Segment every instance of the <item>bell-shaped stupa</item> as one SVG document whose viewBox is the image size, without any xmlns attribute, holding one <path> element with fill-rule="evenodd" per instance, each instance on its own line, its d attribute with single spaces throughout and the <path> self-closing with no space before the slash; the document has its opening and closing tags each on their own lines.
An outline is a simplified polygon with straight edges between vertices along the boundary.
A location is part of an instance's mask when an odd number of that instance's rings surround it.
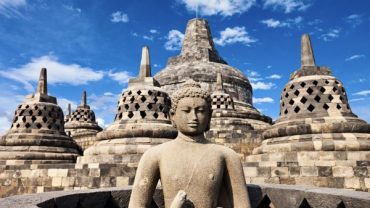
<svg viewBox="0 0 370 208">
<path fill-rule="evenodd" d="M 240 153 L 250 154 L 250 144 L 254 142 L 246 139 L 251 138 L 251 132 L 253 132 L 253 128 L 246 119 L 235 110 L 233 98 L 224 90 L 223 83 L 223 79 L 221 73 L 217 73 L 216 90 L 211 94 L 212 100 L 212 116 L 210 130 L 206 133 L 206 137 L 212 141 L 216 143 L 222 144 L 231 148 Z M 241 145 L 243 144 L 249 144 L 247 145 Z"/>
<path fill-rule="evenodd" d="M 137 163 L 144 151 L 153 146 L 169 141 L 177 136 L 177 130 L 172 126 L 169 118 L 170 98 L 167 93 L 163 90 L 155 79 L 151 75 L 151 70 L 149 52 L 148 47 L 143 47 L 139 76 L 134 79 L 129 79 L 128 88 L 123 91 L 118 103 L 117 111 L 114 122 L 108 128 L 97 134 L 97 138 L 98 142 L 84 151 L 84 156 L 78 159 L 78 163 Z"/>
<path fill-rule="evenodd" d="M 64 128 L 64 118 L 62 109 L 57 104 L 57 98 L 48 95 L 47 86 L 47 72 L 44 67 L 41 71 L 36 93 L 31 95 L 27 96 L 25 102 L 18 106 L 10 129 L 0 140 L 0 160 L 5 160 L 7 164 L 52 163 L 64 163 L 68 162 L 73 163 L 79 155 L 79 147 L 70 137 L 66 135 Z"/>
<path fill-rule="evenodd" d="M 96 142 L 96 134 L 103 130 L 98 124 L 96 120 L 94 111 L 90 109 L 90 107 L 87 103 L 86 91 L 84 91 L 82 96 L 81 103 L 73 113 L 69 113 L 69 115 L 65 124 L 65 129 L 68 134 L 77 142 L 80 147 L 84 150 L 92 145 Z M 70 104 L 69 107 L 70 109 Z"/>
<path fill-rule="evenodd" d="M 195 18 L 188 22 L 182 46 L 181 52 L 178 56 L 169 58 L 167 66 L 155 75 L 155 79 L 160 83 L 161 87 L 171 95 L 176 90 L 180 88 L 183 83 L 189 79 L 193 79 L 201 84 L 202 88 L 207 90 L 212 94 L 217 88 L 217 73 L 221 73 L 223 77 L 223 86 L 225 91 L 233 100 L 236 112 L 250 123 L 255 130 L 262 129 L 270 126 L 271 120 L 269 117 L 263 115 L 254 108 L 252 104 L 252 87 L 246 76 L 239 70 L 228 65 L 225 60 L 219 56 L 214 44 L 208 22 L 204 19 Z"/>
<path fill-rule="evenodd" d="M 312 185 L 324 187 L 357 189 L 366 191 L 365 180 L 369 180 L 369 175 L 367 170 L 370 166 L 369 160 L 370 156 L 370 125 L 356 116 L 350 109 L 346 92 L 342 83 L 332 75 L 329 68 L 316 66 L 309 36 L 304 34 L 301 41 L 301 68 L 292 74 L 281 95 L 280 108 L 280 115 L 275 124 L 263 132 L 263 144 L 253 151 L 254 155 L 247 157 L 245 167 L 246 179 L 254 182 L 299 184 Z"/>
</svg>

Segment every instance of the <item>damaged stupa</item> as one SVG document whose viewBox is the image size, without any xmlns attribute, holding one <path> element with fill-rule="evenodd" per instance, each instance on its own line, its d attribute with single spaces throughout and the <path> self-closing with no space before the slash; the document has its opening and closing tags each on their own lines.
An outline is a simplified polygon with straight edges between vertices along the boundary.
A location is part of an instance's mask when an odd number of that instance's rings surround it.
<svg viewBox="0 0 370 208">
<path fill-rule="evenodd" d="M 280 106 L 280 115 L 275 124 L 263 132 L 263 140 L 262 145 L 253 150 L 253 155 L 247 156 L 244 168 L 247 181 L 254 183 L 273 183 L 290 184 L 313 185 L 323 187 L 355 189 L 366 191 L 370 180 L 369 175 L 370 161 L 370 125 L 356 116 L 350 109 L 346 92 L 341 81 L 331 75 L 330 69 L 326 67 L 316 66 L 309 36 L 304 34 L 301 41 L 301 68 L 292 74 L 281 95 Z"/>
<path fill-rule="evenodd" d="M 131 164 L 135 167 L 144 152 L 151 147 L 171 140 L 176 137 L 177 131 L 172 125 L 169 118 L 170 98 L 167 93 L 163 90 L 155 79 L 151 75 L 151 70 L 149 52 L 148 47 L 143 47 L 140 69 L 140 72 L 137 78 L 129 80 L 128 88 L 124 90 L 118 102 L 117 111 L 114 122 L 106 129 L 97 134 L 97 142 L 92 146 L 88 148 L 84 151 L 84 156 L 78 158 L 78 164 L 98 163 L 119 164 Z"/>
<path fill-rule="evenodd" d="M 0 161 L 3 161 L 4 165 L 40 164 L 49 163 L 74 163 L 76 159 L 80 154 L 79 146 L 70 137 L 66 135 L 64 128 L 64 118 L 62 109 L 58 106 L 56 98 L 48 95 L 47 84 L 47 72 L 44 67 L 41 71 L 36 93 L 26 97 L 25 102 L 19 105 L 15 111 L 15 115 L 10 130 L 0 139 Z"/>
<path fill-rule="evenodd" d="M 68 106 L 69 110 L 68 116 L 66 116 L 65 130 L 77 143 L 80 147 L 84 150 L 92 145 L 96 143 L 96 134 L 103 130 L 98 124 L 96 120 L 94 111 L 90 107 L 87 103 L 86 91 L 84 91 L 82 96 L 81 103 L 73 113 L 70 113 L 70 105 Z"/>
<path fill-rule="evenodd" d="M 238 118 L 242 119 L 251 125 L 253 130 L 262 130 L 269 126 L 271 122 L 271 118 L 261 114 L 252 104 L 252 87 L 246 76 L 239 70 L 228 65 L 226 61 L 221 58 L 215 48 L 208 22 L 204 19 L 192 19 L 188 22 L 184 38 L 180 55 L 169 58 L 168 62 L 166 67 L 156 74 L 154 78 L 158 81 L 163 89 L 171 95 L 176 90 L 186 81 L 190 78 L 200 83 L 203 89 L 207 90 L 211 93 L 215 92 L 217 88 L 216 78 L 218 73 L 222 73 L 224 91 L 229 94 L 233 101 L 236 114 L 238 114 Z M 213 141 L 218 137 L 212 137 Z"/>
<path fill-rule="evenodd" d="M 253 147 L 252 143 L 258 143 L 255 141 L 251 141 L 250 138 L 256 137 L 251 135 L 253 131 L 253 127 L 245 120 L 243 116 L 239 116 L 238 112 L 235 109 L 234 102 L 231 96 L 224 90 L 223 83 L 222 74 L 218 72 L 217 74 L 216 89 L 211 95 L 212 99 L 212 117 L 211 121 L 210 130 L 206 132 L 206 137 L 210 139 L 213 142 L 225 145 L 233 149 L 237 152 L 244 153 L 250 153 Z M 241 145 L 243 144 L 249 144 L 247 145 Z"/>
</svg>

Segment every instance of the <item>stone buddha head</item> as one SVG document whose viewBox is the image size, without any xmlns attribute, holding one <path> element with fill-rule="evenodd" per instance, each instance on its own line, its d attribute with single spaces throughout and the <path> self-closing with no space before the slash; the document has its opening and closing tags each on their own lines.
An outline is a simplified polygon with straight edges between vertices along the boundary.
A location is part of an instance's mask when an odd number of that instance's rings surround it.
<svg viewBox="0 0 370 208">
<path fill-rule="evenodd" d="M 209 130 L 211 117 L 212 113 L 211 102 L 211 98 L 210 94 L 206 91 L 201 89 L 200 84 L 191 79 L 190 79 L 178 90 L 173 94 L 172 99 L 170 114 L 172 123 L 177 130 L 183 134 L 189 136 L 196 136 L 200 135 Z"/>
</svg>

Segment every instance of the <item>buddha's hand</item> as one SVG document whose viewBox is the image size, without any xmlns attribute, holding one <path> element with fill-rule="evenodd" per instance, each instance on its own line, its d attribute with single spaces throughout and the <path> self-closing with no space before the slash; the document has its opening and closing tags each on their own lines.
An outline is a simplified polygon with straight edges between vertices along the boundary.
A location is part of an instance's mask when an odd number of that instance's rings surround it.
<svg viewBox="0 0 370 208">
<path fill-rule="evenodd" d="M 170 208 L 181 208 L 184 203 L 185 203 L 187 194 L 184 192 L 186 191 L 180 190 L 175 197 L 172 203 L 171 204 Z"/>
</svg>

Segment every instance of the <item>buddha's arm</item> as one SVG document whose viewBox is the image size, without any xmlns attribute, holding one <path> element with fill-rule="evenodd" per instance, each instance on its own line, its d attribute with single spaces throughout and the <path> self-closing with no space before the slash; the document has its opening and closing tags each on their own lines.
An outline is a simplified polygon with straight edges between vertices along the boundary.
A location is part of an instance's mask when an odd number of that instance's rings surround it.
<svg viewBox="0 0 370 208">
<path fill-rule="evenodd" d="M 246 186 L 246 184 L 240 158 L 236 153 L 231 150 L 229 150 L 225 157 L 226 167 L 227 169 L 225 173 L 226 178 L 227 190 L 229 192 L 228 195 L 229 196 L 234 208 L 251 208 L 249 197 Z"/>
<path fill-rule="evenodd" d="M 159 179 L 159 169 L 157 155 L 150 149 L 145 152 L 140 161 L 136 174 L 132 192 L 130 199 L 129 208 L 143 208 L 150 207 L 150 205 L 157 183 Z"/>
</svg>

